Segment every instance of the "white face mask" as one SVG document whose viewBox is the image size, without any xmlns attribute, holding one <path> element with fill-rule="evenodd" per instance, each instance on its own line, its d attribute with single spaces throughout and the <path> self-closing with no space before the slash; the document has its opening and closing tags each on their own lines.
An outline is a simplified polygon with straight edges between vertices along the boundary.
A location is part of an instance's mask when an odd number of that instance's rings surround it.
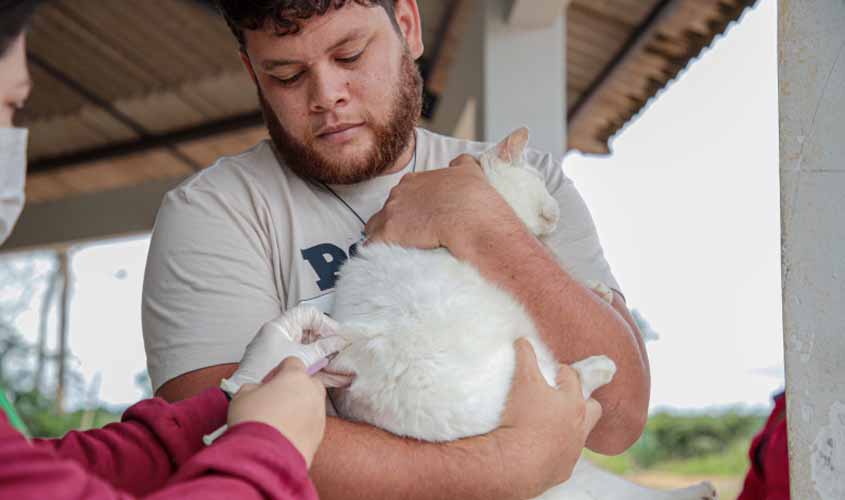
<svg viewBox="0 0 845 500">
<path fill-rule="evenodd" d="M 28 130 L 20 128 L 0 128 L 0 245 L 8 238 L 23 208 L 25 199 L 24 190 L 26 171 L 26 154 L 28 135 Z"/>
</svg>

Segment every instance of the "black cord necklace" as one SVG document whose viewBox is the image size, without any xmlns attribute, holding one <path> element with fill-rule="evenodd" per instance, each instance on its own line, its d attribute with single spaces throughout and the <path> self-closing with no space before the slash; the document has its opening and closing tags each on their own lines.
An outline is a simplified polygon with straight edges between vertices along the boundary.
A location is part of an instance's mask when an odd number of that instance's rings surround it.
<svg viewBox="0 0 845 500">
<path fill-rule="evenodd" d="M 362 236 L 364 236 L 363 229 L 366 225 L 366 221 L 362 218 L 354 208 L 327 184 L 320 180 L 315 179 L 316 182 L 331 194 L 355 216 L 360 222 L 362 226 Z M 418 144 L 416 135 L 416 131 L 414 131 L 414 144 L 412 162 L 412 173 L 416 172 L 417 160 L 417 146 Z"/>
</svg>

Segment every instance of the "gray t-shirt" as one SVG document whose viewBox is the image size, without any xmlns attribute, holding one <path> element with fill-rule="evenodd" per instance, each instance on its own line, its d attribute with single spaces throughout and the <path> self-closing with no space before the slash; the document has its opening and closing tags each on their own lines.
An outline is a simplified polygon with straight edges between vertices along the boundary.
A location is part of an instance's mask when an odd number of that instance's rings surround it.
<svg viewBox="0 0 845 500">
<path fill-rule="evenodd" d="M 167 194 L 157 216 L 148 257 L 143 293 L 142 318 L 147 362 L 152 384 L 156 390 L 168 380 L 193 370 L 224 363 L 238 363 L 247 344 L 263 324 L 288 309 L 306 301 L 326 311 L 330 308 L 336 273 L 362 235 L 362 221 L 366 221 L 382 207 L 392 189 L 406 172 L 445 168 L 451 160 L 463 153 L 478 155 L 491 145 L 446 137 L 418 128 L 415 158 L 403 171 L 352 185 L 326 187 L 301 178 L 279 164 L 267 140 L 240 155 L 220 158 L 212 167 L 198 173 Z M 569 273 L 581 281 L 596 280 L 619 289 L 605 259 L 590 215 L 579 193 L 552 156 L 529 150 L 525 158 L 545 176 L 548 189 L 559 202 L 561 217 L 556 232 L 546 240 Z"/>
</svg>

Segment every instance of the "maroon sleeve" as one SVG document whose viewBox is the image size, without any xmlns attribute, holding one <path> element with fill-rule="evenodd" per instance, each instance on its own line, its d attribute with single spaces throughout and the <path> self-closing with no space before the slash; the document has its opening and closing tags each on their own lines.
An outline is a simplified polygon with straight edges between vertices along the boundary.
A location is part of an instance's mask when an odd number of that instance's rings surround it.
<svg viewBox="0 0 845 500">
<path fill-rule="evenodd" d="M 53 498 L 73 499 L 107 499 L 130 498 L 128 494 L 123 494 L 95 476 L 88 473 L 76 462 L 59 458 L 50 450 L 33 446 L 9 424 L 4 413 L 0 411 L 0 497 L 21 500 Z"/>
<path fill-rule="evenodd" d="M 203 447 L 202 436 L 225 424 L 228 401 L 220 389 L 213 388 L 186 400 L 171 404 L 159 398 L 144 400 L 131 407 L 124 413 L 121 423 L 108 425 L 104 428 L 82 432 L 73 430 L 60 439 L 43 440 L 37 439 L 33 441 L 34 447 L 49 449 L 60 457 L 75 461 L 85 470 L 97 476 L 117 488 L 134 495 L 144 495 L 162 488 L 176 470 Z"/>
<path fill-rule="evenodd" d="M 275 428 L 259 423 L 245 423 L 234 427 L 210 447 L 206 448 L 173 438 L 159 449 L 136 442 L 141 438 L 131 432 L 133 445 L 127 448 L 125 438 L 108 435 L 106 439 L 90 441 L 84 436 L 50 442 L 31 443 L 11 427 L 4 415 L 0 412 L 0 498 L 22 499 L 64 498 L 69 499 L 131 499 L 138 495 L 115 486 L 120 482 L 131 483 L 118 477 L 113 485 L 101 477 L 118 470 L 141 481 L 146 477 L 161 483 L 162 472 L 148 473 L 132 470 L 159 463 L 149 457 L 161 455 L 165 449 L 176 453 L 175 460 L 188 459 L 183 463 L 173 465 L 173 470 L 180 466 L 161 489 L 132 484 L 134 490 L 156 491 L 148 497 L 161 500 L 181 498 L 266 498 L 282 500 L 317 500 L 316 490 L 308 477 L 306 464 L 300 453 Z M 169 426 L 184 424 L 186 434 L 195 433 L 198 442 L 202 433 L 197 431 L 204 424 L 187 422 L 176 418 L 169 424 L 158 424 L 169 430 L 164 433 L 177 432 Z M 135 422 L 133 412 L 141 403 L 126 413 L 126 423 L 112 425 L 112 434 L 126 436 L 120 428 Z M 63 448 L 69 455 L 64 457 L 57 452 Z M 103 457 L 106 465 L 98 463 L 98 457 Z M 118 447 L 114 450 L 107 449 L 112 443 Z M 118 450 L 133 450 L 127 454 Z M 94 474 L 89 469 L 101 472 Z"/>
<path fill-rule="evenodd" d="M 309 477 L 306 463 L 300 452 L 277 430 L 263 423 L 247 422 L 231 428 L 211 446 L 199 452 L 177 471 L 166 489 L 150 498 L 160 499 L 177 498 L 229 499 L 318 500 L 317 492 Z"/>
</svg>

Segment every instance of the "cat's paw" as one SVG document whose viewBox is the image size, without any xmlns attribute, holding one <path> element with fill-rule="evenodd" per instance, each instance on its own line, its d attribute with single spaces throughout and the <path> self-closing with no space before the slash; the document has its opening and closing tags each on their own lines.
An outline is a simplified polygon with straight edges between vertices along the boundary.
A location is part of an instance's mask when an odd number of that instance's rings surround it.
<svg viewBox="0 0 845 500">
<path fill-rule="evenodd" d="M 547 194 L 539 210 L 537 228 L 535 234 L 540 237 L 549 235 L 556 230 L 559 219 L 559 205 L 556 199 Z"/>
<path fill-rule="evenodd" d="M 606 356 L 601 355 L 590 357 L 572 364 L 572 368 L 578 372 L 582 387 L 582 392 L 585 399 L 589 398 L 593 392 L 611 381 L 616 372 L 616 366 L 614 362 Z"/>
</svg>

